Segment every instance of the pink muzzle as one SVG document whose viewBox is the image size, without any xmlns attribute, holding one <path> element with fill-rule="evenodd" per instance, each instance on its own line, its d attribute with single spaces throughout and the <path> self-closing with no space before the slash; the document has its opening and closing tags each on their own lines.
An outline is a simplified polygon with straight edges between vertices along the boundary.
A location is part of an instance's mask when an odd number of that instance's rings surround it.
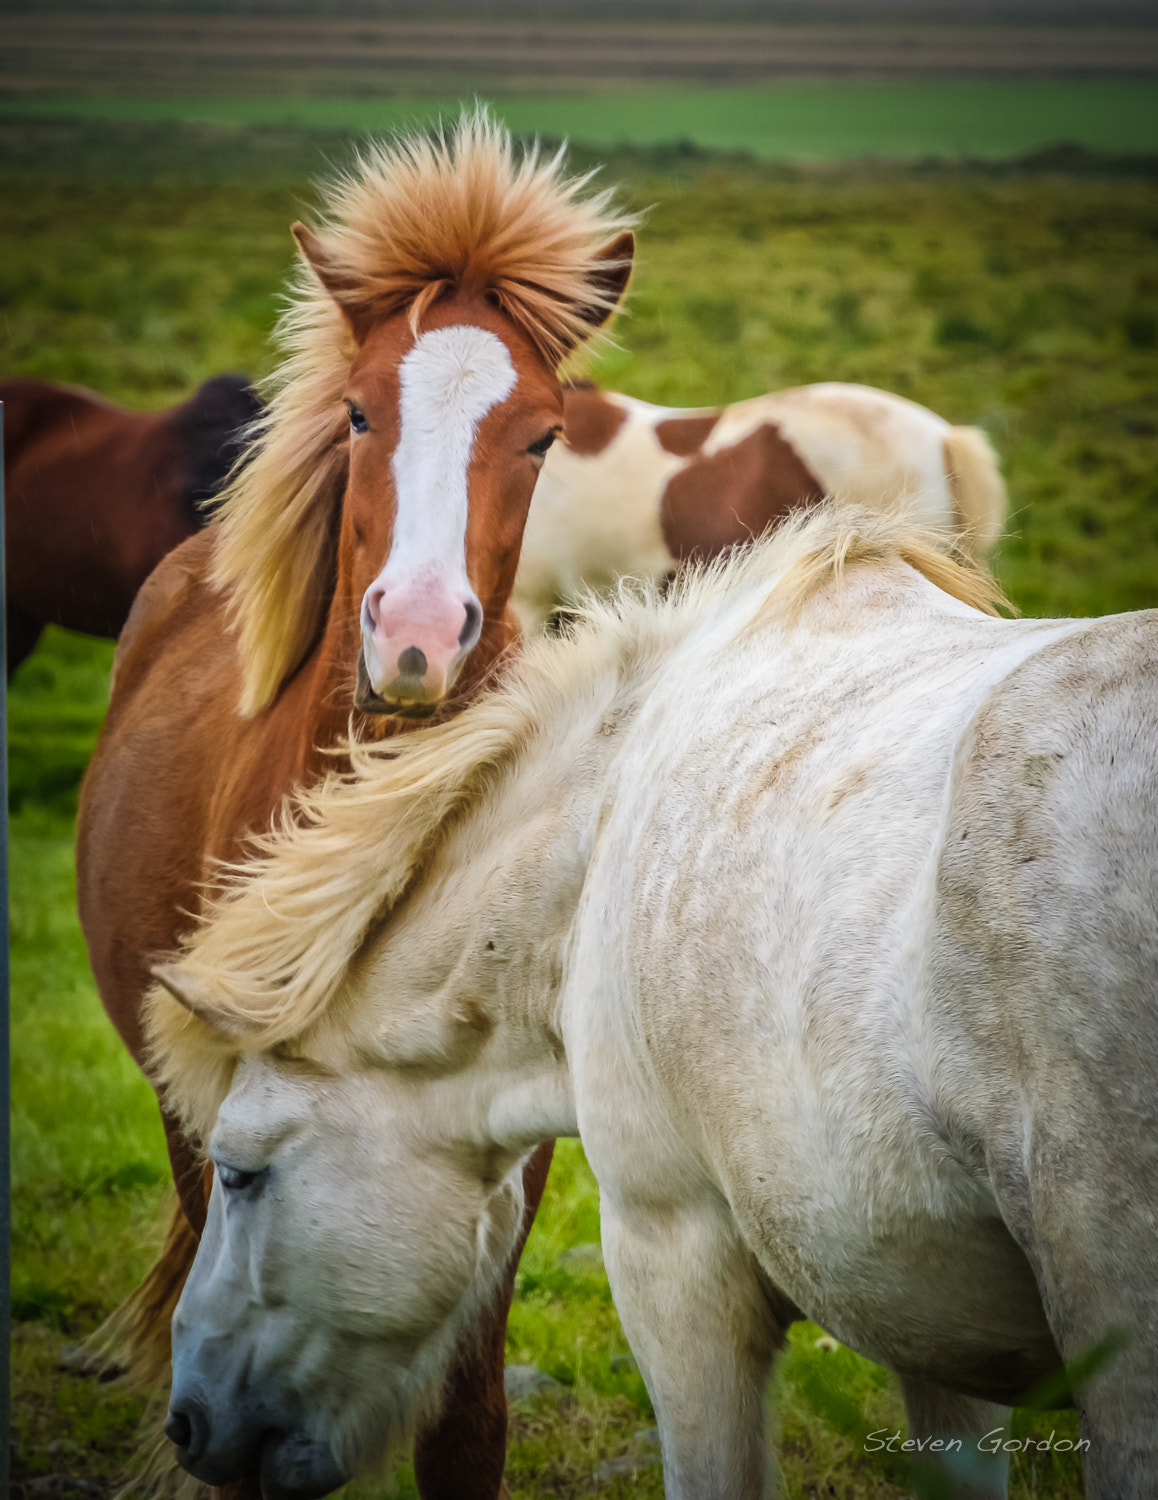
<svg viewBox="0 0 1158 1500">
<path fill-rule="evenodd" d="M 424 706 L 433 707 L 449 693 L 463 662 L 479 639 L 484 612 L 471 588 L 451 589 L 439 580 L 414 580 L 397 585 L 379 579 L 365 592 L 362 610 L 364 682 L 359 672 L 359 707 L 379 712 L 397 712 Z"/>
</svg>

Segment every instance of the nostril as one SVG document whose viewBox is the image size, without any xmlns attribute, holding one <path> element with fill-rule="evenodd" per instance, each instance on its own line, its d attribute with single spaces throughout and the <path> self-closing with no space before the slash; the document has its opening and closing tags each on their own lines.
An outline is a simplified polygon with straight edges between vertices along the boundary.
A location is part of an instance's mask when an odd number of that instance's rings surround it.
<svg viewBox="0 0 1158 1500">
<path fill-rule="evenodd" d="M 467 648 L 473 645 L 481 632 L 482 616 L 482 610 L 477 601 L 471 600 L 465 604 L 465 622 L 460 633 L 459 640 L 460 647 Z"/>
<path fill-rule="evenodd" d="M 371 631 L 382 625 L 381 612 L 385 591 L 379 588 L 371 587 L 364 596 L 364 610 Z"/>
<path fill-rule="evenodd" d="M 398 672 L 400 676 L 412 676 L 420 679 L 426 674 L 428 665 L 426 655 L 418 648 L 413 646 L 404 650 L 397 659 Z"/>
<path fill-rule="evenodd" d="M 181 1453 L 183 1458 L 196 1459 L 207 1445 L 208 1429 L 204 1417 L 197 1407 L 190 1405 L 188 1409 L 171 1408 L 164 1426 L 165 1434 Z"/>
<path fill-rule="evenodd" d="M 181 1449 L 188 1449 L 192 1439 L 192 1424 L 186 1412 L 170 1412 L 164 1427 L 164 1431 L 169 1440 L 177 1447 Z"/>
</svg>

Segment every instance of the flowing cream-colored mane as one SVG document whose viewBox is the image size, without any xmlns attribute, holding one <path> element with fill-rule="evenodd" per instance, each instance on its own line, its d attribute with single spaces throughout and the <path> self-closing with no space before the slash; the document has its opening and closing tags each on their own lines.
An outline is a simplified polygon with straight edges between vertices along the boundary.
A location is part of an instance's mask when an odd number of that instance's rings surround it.
<svg viewBox="0 0 1158 1500">
<path fill-rule="evenodd" d="M 228 594 L 230 622 L 238 635 L 244 675 L 240 711 L 251 716 L 268 703 L 317 638 L 333 591 L 337 511 L 346 484 L 348 416 L 341 399 L 356 343 L 343 310 L 379 320 L 409 307 L 413 327 L 435 298 L 453 289 L 493 297 L 534 342 L 552 369 L 576 346 L 591 338 L 614 310 L 616 290 L 606 277 L 624 266 L 599 255 L 634 220 L 614 207 L 610 191 L 584 195 L 590 177 L 567 178 L 562 151 L 543 161 L 534 147 L 519 156 L 507 132 L 481 110 L 464 116 L 450 132 L 407 136 L 366 146 L 353 169 L 323 189 L 323 225 L 315 242 L 325 256 L 329 291 L 305 261 L 298 265 L 277 337 L 287 356 L 272 379 L 274 394 L 256 428 L 251 460 L 233 478 L 218 504 L 220 526 L 212 582 Z"/>
<path fill-rule="evenodd" d="M 952 557 L 903 517 L 825 504 L 788 520 L 770 538 L 700 570 L 687 570 L 665 598 L 651 584 L 625 584 L 615 599 L 589 599 L 568 637 L 534 639 L 498 687 L 451 721 L 382 744 L 351 746 L 352 770 L 301 794 L 283 810 L 279 827 L 255 843 L 254 861 L 226 869 L 223 887 L 179 956 L 183 979 L 207 996 L 222 1025 L 217 1030 L 194 1018 L 158 985 L 145 1003 L 156 1075 L 190 1132 L 202 1135 L 216 1114 L 238 1055 L 295 1041 L 323 1017 L 368 933 L 418 878 L 449 828 L 482 799 L 542 735 L 581 712 L 605 715 L 608 699 L 636 700 L 652 673 L 707 615 L 745 594 L 753 600 L 746 631 L 791 619 L 818 590 L 854 568 L 906 563 L 956 600 L 992 614 L 1005 601 L 991 577 Z"/>
</svg>

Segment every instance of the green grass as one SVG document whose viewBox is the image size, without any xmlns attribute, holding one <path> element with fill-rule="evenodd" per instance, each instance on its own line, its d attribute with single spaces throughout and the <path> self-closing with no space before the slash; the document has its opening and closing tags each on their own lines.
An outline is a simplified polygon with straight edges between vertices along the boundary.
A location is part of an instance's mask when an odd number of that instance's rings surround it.
<svg viewBox="0 0 1158 1500">
<path fill-rule="evenodd" d="M 984 423 L 1002 455 L 1014 505 L 1013 531 L 998 553 L 999 576 L 1028 613 L 1095 613 L 1158 604 L 1158 273 L 1158 185 L 1141 177 L 907 170 L 791 172 L 730 159 L 619 152 L 612 159 L 633 203 L 655 205 L 644 230 L 631 312 L 596 371 L 609 385 L 676 405 L 737 399 L 771 388 L 823 378 L 861 380 L 903 392 L 960 421 Z M 15 1409 L 18 1473 L 68 1472 L 105 1480 L 126 1458 L 135 1409 L 131 1400 L 56 1369 L 60 1344 L 86 1334 L 143 1273 L 158 1239 L 166 1159 L 152 1099 L 99 1010 L 74 913 L 70 820 L 79 779 L 102 711 L 111 652 L 108 646 L 52 631 L 15 680 L 11 698 L 13 958 Z M 165 404 L 217 369 L 267 370 L 277 286 L 290 262 L 289 224 L 310 194 L 294 164 L 342 149 L 340 137 L 288 136 L 262 160 L 267 135 L 158 132 L 177 162 L 196 163 L 198 147 L 245 157 L 242 182 L 185 170 L 141 185 L 136 126 L 94 125 L 87 149 L 107 166 L 82 178 L 38 168 L 54 126 L 23 126 L 0 187 L 7 234 L 0 256 L 0 326 L 4 370 L 82 381 L 126 402 Z M 539 1365 L 568 1388 L 565 1401 L 524 1403 L 513 1416 L 509 1474 L 515 1497 L 590 1494 L 599 1463 L 642 1447 L 652 1419 L 600 1271 L 559 1263 L 566 1248 L 598 1240 L 597 1193 L 577 1143 L 561 1143 L 544 1207 L 523 1261 L 510 1326 L 510 1360 Z M 817 1329 L 795 1328 L 778 1380 L 784 1495 L 895 1496 L 897 1478 L 865 1457 L 857 1433 L 901 1423 L 894 1383 L 848 1351 L 816 1349 Z M 1017 1459 L 1013 1493 L 1069 1500 L 1082 1492 L 1072 1454 Z M 648 1467 L 599 1487 L 600 1494 L 659 1496 L 659 1471 Z M 1020 1417 L 1019 1424 L 1073 1434 L 1072 1418 Z"/>
<path fill-rule="evenodd" d="M 702 148 L 808 160 L 836 160 L 854 157 L 1010 157 L 1069 142 L 1105 152 L 1144 153 L 1158 151 L 1158 89 L 1147 81 L 831 81 L 791 79 L 764 86 L 724 89 L 704 87 L 639 87 L 587 96 L 494 99 L 494 110 L 517 132 L 575 139 L 604 146 L 625 142 L 639 147 L 687 140 Z M 358 131 L 382 130 L 457 113 L 458 100 L 397 98 L 139 98 L 135 97 L 0 100 L 0 113 L 24 117 L 55 116 L 138 122 L 180 121 L 232 126 L 279 125 Z"/>
</svg>

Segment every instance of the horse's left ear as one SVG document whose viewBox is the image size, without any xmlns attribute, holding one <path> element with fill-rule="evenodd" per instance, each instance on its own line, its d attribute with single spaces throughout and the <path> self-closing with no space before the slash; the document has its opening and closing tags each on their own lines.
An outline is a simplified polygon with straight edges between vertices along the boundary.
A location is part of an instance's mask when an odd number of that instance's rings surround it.
<svg viewBox="0 0 1158 1500">
<path fill-rule="evenodd" d="M 257 1023 L 224 1007 L 209 985 L 189 970 L 178 964 L 157 964 L 152 967 L 152 975 L 179 1004 L 214 1030 L 231 1040 L 241 1041 L 255 1036 L 260 1029 Z"/>
<path fill-rule="evenodd" d="M 598 294 L 599 300 L 580 309 L 583 318 L 594 330 L 604 325 L 614 312 L 625 294 L 633 266 L 635 250 L 635 238 L 632 230 L 626 230 L 601 250 L 595 258 L 596 263 L 587 279 L 593 290 Z"/>
</svg>

